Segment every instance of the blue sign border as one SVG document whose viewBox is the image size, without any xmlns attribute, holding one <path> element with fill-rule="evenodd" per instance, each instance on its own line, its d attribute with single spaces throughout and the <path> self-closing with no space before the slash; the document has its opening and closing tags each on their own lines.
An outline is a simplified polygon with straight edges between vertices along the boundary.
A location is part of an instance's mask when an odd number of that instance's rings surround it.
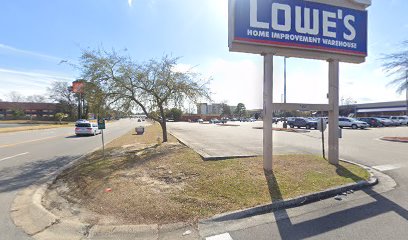
<svg viewBox="0 0 408 240">
<path fill-rule="evenodd" d="M 268 46 L 285 47 L 300 49 L 314 50 L 331 53 L 336 53 L 361 57 L 367 56 L 367 11 L 347 8 L 307 1 L 299 0 L 257 0 L 257 21 L 269 23 L 269 29 L 254 28 L 250 26 L 250 0 L 236 0 L 235 11 L 234 31 L 233 42 L 260 44 Z M 303 8 L 317 9 L 319 12 L 319 33 L 316 35 L 297 33 L 295 29 L 295 6 Z M 291 30 L 287 32 L 273 30 L 271 26 L 272 12 L 272 3 L 279 3 L 291 6 Z M 323 35 L 323 16 L 322 11 L 331 12 L 337 14 L 338 18 L 330 20 L 336 23 L 336 28 L 329 28 L 330 31 L 336 33 L 336 38 L 329 37 Z M 355 37 L 351 42 L 343 37 L 343 33 L 350 34 L 349 29 L 345 27 L 343 18 L 348 15 L 352 15 L 355 19 L 352 23 L 356 33 Z M 277 15 L 278 24 L 283 24 L 285 20 L 282 12 Z M 263 32 L 263 36 L 248 35 L 249 31 Z M 313 42 L 303 40 L 315 40 Z M 275 37 L 283 37 L 283 39 Z M 342 17 L 340 19 L 340 12 Z"/>
</svg>

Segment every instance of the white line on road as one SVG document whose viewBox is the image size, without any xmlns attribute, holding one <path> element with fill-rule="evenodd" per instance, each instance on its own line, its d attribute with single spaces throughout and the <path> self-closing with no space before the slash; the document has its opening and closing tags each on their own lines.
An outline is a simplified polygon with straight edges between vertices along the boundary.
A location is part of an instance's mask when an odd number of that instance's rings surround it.
<svg viewBox="0 0 408 240">
<path fill-rule="evenodd" d="M 19 154 L 4 158 L 0 159 L 0 161 L 6 160 L 9 159 L 20 156 L 28 154 L 30 152 L 27 152 Z"/>
<path fill-rule="evenodd" d="M 387 171 L 397 169 L 401 167 L 400 165 L 394 165 L 389 164 L 385 165 L 381 165 L 373 166 L 373 168 L 379 171 Z"/>
<path fill-rule="evenodd" d="M 229 233 L 223 233 L 223 234 L 211 236 L 206 238 L 206 240 L 233 240 Z"/>
</svg>

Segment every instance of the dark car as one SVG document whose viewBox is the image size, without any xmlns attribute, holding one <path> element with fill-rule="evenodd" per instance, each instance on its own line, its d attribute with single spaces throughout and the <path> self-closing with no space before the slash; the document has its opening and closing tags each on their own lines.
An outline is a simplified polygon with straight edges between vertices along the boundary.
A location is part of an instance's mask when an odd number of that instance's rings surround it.
<svg viewBox="0 0 408 240">
<path fill-rule="evenodd" d="M 371 127 L 382 127 L 383 125 L 380 119 L 372 117 L 363 117 L 361 118 L 356 118 L 360 121 L 366 122 Z"/>
<path fill-rule="evenodd" d="M 313 129 L 317 129 L 317 121 L 311 119 L 303 118 L 295 118 L 295 120 L 288 125 L 292 128 L 296 127 L 299 128 L 304 127 L 308 129 L 315 128 Z"/>
</svg>

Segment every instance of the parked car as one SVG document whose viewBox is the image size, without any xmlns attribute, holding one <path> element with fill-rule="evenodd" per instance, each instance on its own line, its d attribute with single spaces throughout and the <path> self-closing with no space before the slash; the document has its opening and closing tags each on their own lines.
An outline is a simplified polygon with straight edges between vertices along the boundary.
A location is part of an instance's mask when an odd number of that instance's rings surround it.
<svg viewBox="0 0 408 240">
<path fill-rule="evenodd" d="M 371 127 L 380 127 L 384 126 L 382 122 L 381 123 L 381 119 L 372 117 L 363 117 L 361 118 L 357 118 L 357 120 L 365 122 Z"/>
<path fill-rule="evenodd" d="M 292 126 L 296 118 L 294 117 L 287 117 L 286 122 L 287 120 L 287 125 L 291 126 L 292 123 Z"/>
<path fill-rule="evenodd" d="M 306 118 L 296 118 L 293 122 L 288 125 L 292 128 L 296 127 L 299 128 L 304 127 L 308 129 L 315 128 L 313 129 L 317 129 L 317 121 L 315 120 L 310 119 Z"/>
<path fill-rule="evenodd" d="M 379 121 L 383 124 L 382 125 L 387 127 L 390 126 L 395 126 L 396 124 L 396 122 L 389 119 L 390 118 L 384 117 L 378 117 L 377 118 L 381 120 Z"/>
<path fill-rule="evenodd" d="M 398 122 L 400 126 L 401 125 L 408 125 L 408 117 L 406 116 L 391 116 L 390 119 L 391 121 Z"/>
<path fill-rule="evenodd" d="M 214 118 L 210 120 L 209 123 L 215 123 L 213 124 L 217 123 L 221 123 L 220 122 L 218 119 Z"/>
<path fill-rule="evenodd" d="M 101 131 L 102 130 L 98 129 L 98 125 L 96 123 L 92 123 L 88 121 L 77 121 L 75 125 L 75 133 L 77 136 L 84 135 L 96 135 L 101 133 Z"/>
<path fill-rule="evenodd" d="M 197 119 L 198 124 L 199 123 L 203 123 L 205 121 L 202 119 Z"/>
<path fill-rule="evenodd" d="M 356 128 L 364 129 L 370 126 L 369 125 L 369 124 L 365 122 L 357 120 L 353 118 L 345 117 L 340 117 L 339 120 L 339 127 L 341 128 L 345 127 L 349 127 L 353 129 L 358 129 Z"/>
</svg>

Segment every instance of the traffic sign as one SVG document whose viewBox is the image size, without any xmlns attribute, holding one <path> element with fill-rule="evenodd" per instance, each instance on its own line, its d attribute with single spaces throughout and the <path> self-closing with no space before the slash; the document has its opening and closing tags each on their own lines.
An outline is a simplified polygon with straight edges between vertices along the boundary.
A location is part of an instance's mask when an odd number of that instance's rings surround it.
<svg viewBox="0 0 408 240">
<path fill-rule="evenodd" d="M 105 119 L 103 118 L 98 118 L 97 123 L 98 121 L 98 129 L 105 129 Z"/>
</svg>

